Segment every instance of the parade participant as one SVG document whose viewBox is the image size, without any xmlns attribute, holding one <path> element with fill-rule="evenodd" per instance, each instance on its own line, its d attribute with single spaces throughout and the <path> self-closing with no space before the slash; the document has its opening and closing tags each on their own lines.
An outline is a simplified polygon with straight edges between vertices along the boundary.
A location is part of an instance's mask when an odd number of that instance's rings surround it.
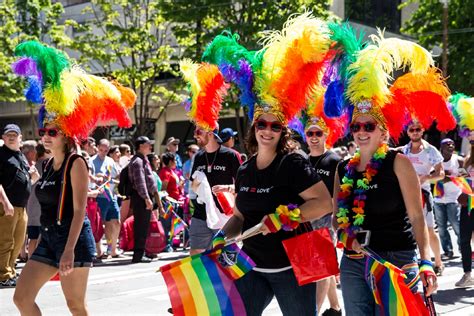
<svg viewBox="0 0 474 316">
<path fill-rule="evenodd" d="M 339 44 L 349 60 L 346 66 L 338 69 L 339 77 L 328 86 L 326 94 L 325 114 L 344 113 L 344 109 L 352 113 L 350 129 L 359 150 L 355 156 L 339 165 L 334 188 L 334 210 L 335 224 L 338 228 L 338 238 L 344 245 L 344 254 L 341 263 L 341 284 L 345 310 L 351 315 L 378 315 L 371 276 L 366 273 L 366 260 L 360 244 L 377 253 L 380 257 L 405 271 L 407 277 L 404 281 L 408 285 L 418 274 L 416 251 L 417 246 L 420 254 L 420 276 L 428 297 L 437 288 L 436 277 L 432 267 L 428 245 L 428 233 L 422 210 L 420 185 L 415 171 L 409 159 L 396 151 L 390 150 L 387 143 L 390 135 L 396 142 L 410 118 L 410 113 L 423 118 L 423 123 L 430 126 L 436 118 L 439 129 L 448 130 L 454 128 L 455 122 L 445 103 L 450 93 L 440 73 L 433 66 L 434 62 L 429 52 L 415 43 L 394 38 L 385 39 L 381 34 L 371 37 L 373 43 L 362 49 L 351 50 L 358 44 L 348 37 Z M 405 67 L 408 72 L 396 80 L 389 87 L 388 81 L 394 71 Z M 417 283 L 410 289 L 416 291 Z"/>
<path fill-rule="evenodd" d="M 195 144 L 190 144 L 192 145 L 189 145 L 186 152 L 187 152 L 188 158 L 183 165 L 183 176 L 185 180 L 184 187 L 184 192 L 186 196 L 188 196 L 190 189 L 190 183 L 191 171 L 194 158 L 195 154 L 198 152 L 199 148 L 200 147 Z"/>
<path fill-rule="evenodd" d="M 25 156 L 21 153 L 20 148 L 22 137 L 21 129 L 16 124 L 7 124 L 3 130 L 2 137 L 4 144 L 0 149 L 0 260 L 0 287 L 16 287 L 17 275 L 15 267 L 15 262 L 24 244 L 27 225 L 27 216 L 25 208 L 27 204 L 31 191 L 32 180 L 35 181 L 39 178 L 36 168 L 29 166 Z"/>
<path fill-rule="evenodd" d="M 248 315 L 260 315 L 275 296 L 283 315 L 316 315 L 315 283 L 299 286 L 281 241 L 301 233 L 307 225 L 303 225 L 295 231 L 279 230 L 268 222 L 276 216 L 276 209 L 281 205 L 297 204 L 300 211 L 300 221 L 304 222 L 319 218 L 331 211 L 331 202 L 329 192 L 306 158 L 298 154 L 289 154 L 287 145 L 289 137 L 288 121 L 294 117 L 305 104 L 312 86 L 320 81 L 320 72 L 330 45 L 325 24 L 308 13 L 290 18 L 281 32 L 267 33 L 265 49 L 258 53 L 246 51 L 232 35 L 220 35 L 208 46 L 204 60 L 217 63 L 225 76 L 240 88 L 242 105 L 247 106 L 252 123 L 246 143 L 248 151 L 253 155 L 240 167 L 236 181 L 236 204 L 233 215 L 214 239 L 215 244 L 221 238 L 231 238 L 260 223 L 264 223 L 262 230 L 266 235 L 259 235 L 244 240 L 242 249 L 256 264 L 255 268 L 235 282 L 242 298 Z M 236 79 L 228 74 L 229 66 L 235 67 Z"/>
<path fill-rule="evenodd" d="M 434 255 L 435 261 L 435 271 L 438 276 L 443 274 L 444 266 L 441 260 L 440 241 L 438 236 L 434 229 L 435 225 L 433 196 L 431 191 L 430 182 L 444 179 L 444 172 L 442 163 L 443 159 L 442 155 L 437 149 L 422 138 L 423 134 L 425 130 L 418 121 L 412 121 L 408 126 L 406 130 L 411 142 L 401 148 L 402 152 L 409 158 L 413 165 L 417 174 L 421 187 L 424 207 L 424 214 L 426 223 L 428 228 L 430 247 Z"/>
<path fill-rule="evenodd" d="M 101 218 L 105 225 L 105 235 L 107 243 L 107 252 L 105 256 L 109 256 L 112 258 L 118 258 L 120 255 L 117 249 L 117 242 L 120 231 L 120 209 L 117 201 L 117 197 L 114 193 L 115 184 L 114 181 L 118 178 L 120 171 L 114 160 L 110 157 L 108 155 L 110 148 L 110 142 L 106 139 L 101 139 L 98 144 L 98 152 L 95 156 L 91 157 L 89 163 L 93 165 L 94 176 L 102 181 L 96 182 L 98 186 L 105 184 L 103 193 L 99 194 L 96 199 L 101 213 Z"/>
<path fill-rule="evenodd" d="M 454 141 L 450 138 L 446 138 L 441 141 L 441 146 L 440 150 L 443 157 L 443 169 L 445 173 L 445 177 L 436 184 L 434 200 L 435 217 L 439 235 L 444 253 L 445 259 L 452 259 L 454 255 L 452 242 L 448 230 L 448 220 L 456 235 L 457 239 L 457 244 L 460 245 L 460 207 L 458 199 L 462 192 L 458 186 L 452 182 L 450 177 L 456 177 L 460 176 L 459 168 L 464 164 L 463 159 L 454 153 L 455 147 Z"/>
<path fill-rule="evenodd" d="M 334 180 L 337 167 L 340 161 L 340 157 L 330 150 L 336 141 L 344 136 L 347 123 L 347 115 L 341 119 L 333 119 L 329 118 L 325 115 L 323 110 L 324 96 L 324 88 L 313 88 L 314 93 L 309 100 L 307 108 L 303 112 L 299 120 L 304 128 L 300 133 L 307 143 L 309 150 L 309 160 L 312 166 L 321 179 L 332 196 L 334 185 Z M 318 310 L 319 311 L 327 295 L 331 307 L 322 313 L 323 316 L 342 315 L 342 311 L 339 304 L 336 289 L 336 278 L 333 276 L 322 280 L 317 283 L 316 301 Z M 336 240 L 332 225 L 332 213 L 329 213 L 320 219 L 313 221 L 312 225 L 314 229 L 328 228 L 335 243 Z"/>
<path fill-rule="evenodd" d="M 474 102 L 474 98 L 459 93 L 454 95 L 449 99 L 452 106 L 453 113 L 460 129 L 460 136 L 465 137 L 469 140 L 470 146 L 470 153 L 465 159 L 463 166 L 462 174 L 467 173 L 467 177 L 470 181 L 471 189 L 474 189 Z M 459 199 L 461 205 L 460 222 L 460 247 L 462 259 L 462 264 L 464 273 L 461 279 L 454 285 L 461 288 L 474 286 L 474 279 L 471 274 L 472 268 L 472 250 L 471 243 L 474 233 L 473 197 L 463 193 Z"/>
<path fill-rule="evenodd" d="M 85 299 L 89 271 L 95 251 L 94 241 L 91 230 L 90 223 L 85 214 L 88 188 L 88 176 L 87 163 L 82 157 L 75 153 L 76 141 L 85 139 L 98 122 L 118 121 L 120 127 L 131 127 L 131 122 L 126 109 L 133 107 L 136 97 L 134 92 L 118 84 L 86 73 L 76 65 L 72 64 L 64 53 L 35 41 L 28 41 L 16 46 L 15 54 L 21 57 L 12 67 L 17 74 L 28 77 L 29 86 L 25 93 L 27 100 L 36 103 L 44 103 L 39 112 L 39 134 L 46 148 L 52 152 L 52 158 L 45 163 L 43 176 L 38 182 L 36 193 L 41 206 L 41 239 L 37 248 L 23 269 L 18 281 L 13 300 L 22 315 L 42 315 L 35 301 L 37 294 L 44 284 L 59 271 L 61 284 L 70 312 L 74 315 L 88 315 Z"/>
</svg>

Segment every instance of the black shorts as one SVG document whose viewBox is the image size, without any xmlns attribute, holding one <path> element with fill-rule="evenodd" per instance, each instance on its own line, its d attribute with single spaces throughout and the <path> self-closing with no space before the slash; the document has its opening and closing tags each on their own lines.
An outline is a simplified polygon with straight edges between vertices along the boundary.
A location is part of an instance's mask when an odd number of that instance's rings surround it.
<svg viewBox="0 0 474 316">
<path fill-rule="evenodd" d="M 27 226 L 27 234 L 29 239 L 38 239 L 40 234 L 40 230 L 41 226 Z"/>
<path fill-rule="evenodd" d="M 64 223 L 61 225 L 53 225 L 45 227 L 41 226 L 41 239 L 36 249 L 31 258 L 33 260 L 41 262 L 58 268 L 61 257 L 68 239 L 70 227 L 70 223 Z M 86 217 L 84 223 L 74 250 L 74 267 L 91 267 L 94 255 L 96 250 L 91 228 L 90 222 Z"/>
</svg>

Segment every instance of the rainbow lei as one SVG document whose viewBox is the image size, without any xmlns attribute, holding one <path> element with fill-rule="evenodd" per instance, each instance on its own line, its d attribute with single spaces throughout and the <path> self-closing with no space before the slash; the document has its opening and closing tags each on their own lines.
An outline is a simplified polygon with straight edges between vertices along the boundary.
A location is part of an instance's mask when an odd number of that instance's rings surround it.
<svg viewBox="0 0 474 316">
<path fill-rule="evenodd" d="M 369 187 L 369 185 L 373 178 L 378 172 L 383 160 L 386 156 L 389 149 L 388 145 L 383 143 L 376 151 L 367 166 L 362 179 L 357 180 L 354 195 L 352 210 L 356 213 L 353 217 L 353 221 L 352 226 L 349 217 L 349 202 L 352 190 L 353 190 L 356 172 L 356 169 L 360 162 L 360 152 L 358 151 L 348 163 L 346 167 L 346 173 L 342 180 L 342 184 L 340 186 L 340 191 L 337 198 L 338 212 L 336 215 L 339 228 L 345 230 L 350 236 L 354 236 L 356 232 L 360 229 L 364 221 L 365 213 L 364 209 L 366 197 L 365 192 Z"/>
</svg>

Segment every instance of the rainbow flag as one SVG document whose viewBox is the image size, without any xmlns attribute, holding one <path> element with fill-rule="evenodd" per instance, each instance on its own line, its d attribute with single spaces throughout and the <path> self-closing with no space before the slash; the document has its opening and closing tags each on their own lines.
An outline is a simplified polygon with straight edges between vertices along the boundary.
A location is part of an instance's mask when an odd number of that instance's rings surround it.
<svg viewBox="0 0 474 316">
<path fill-rule="evenodd" d="M 472 215 L 471 214 L 472 209 L 474 209 L 474 197 L 473 195 L 469 195 L 468 198 L 468 202 L 467 207 L 468 211 L 468 215 Z"/>
<path fill-rule="evenodd" d="M 176 217 L 178 216 L 173 216 L 171 227 L 169 235 L 169 240 L 171 240 L 178 234 L 185 229 L 185 225 L 181 219 L 182 218 Z"/>
<path fill-rule="evenodd" d="M 444 185 L 442 181 L 440 180 L 441 181 L 437 181 L 434 187 L 434 197 L 438 198 L 442 198 L 444 195 Z"/>
<path fill-rule="evenodd" d="M 389 262 L 381 258 L 376 254 L 369 252 L 366 263 L 366 280 L 373 293 L 374 299 L 380 310 L 381 315 L 389 316 L 392 315 L 402 316 L 419 315 L 428 316 L 429 312 L 424 303 L 420 294 L 412 292 L 409 287 L 403 280 L 407 277 L 402 270 Z"/>
<path fill-rule="evenodd" d="M 241 298 L 234 284 L 235 277 L 242 276 L 251 269 L 254 265 L 253 261 L 240 250 L 237 245 L 234 244 L 222 249 L 214 250 L 188 257 L 164 266 L 160 269 L 166 283 L 172 306 L 174 315 L 245 315 L 245 308 Z M 238 251 L 233 257 L 232 263 L 225 261 L 225 265 L 221 264 L 219 259 L 223 253 Z M 236 271 L 240 271 L 240 273 L 233 273 Z"/>
<path fill-rule="evenodd" d="M 171 203 L 167 203 L 166 206 L 166 210 L 164 214 L 162 216 L 164 220 L 165 218 L 165 220 L 169 218 L 169 216 L 173 213 L 174 209 Z"/>
<path fill-rule="evenodd" d="M 463 177 L 450 177 L 450 179 L 455 185 L 461 189 L 463 193 L 470 195 L 473 194 L 473 193 L 470 182 L 469 180 Z"/>
</svg>

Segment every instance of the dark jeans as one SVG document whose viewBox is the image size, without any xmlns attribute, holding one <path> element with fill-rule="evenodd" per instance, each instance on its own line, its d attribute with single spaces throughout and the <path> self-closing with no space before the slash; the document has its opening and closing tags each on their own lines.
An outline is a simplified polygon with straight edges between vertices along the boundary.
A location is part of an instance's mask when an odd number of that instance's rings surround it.
<svg viewBox="0 0 474 316">
<path fill-rule="evenodd" d="M 138 260 L 142 258 L 145 252 L 145 246 L 149 228 L 150 224 L 151 214 L 151 210 L 147 210 L 146 207 L 145 200 L 139 196 L 139 194 L 134 190 L 133 190 L 130 197 L 131 201 L 131 208 L 133 209 L 134 219 L 134 251 L 133 258 Z"/>
<path fill-rule="evenodd" d="M 474 230 L 474 210 L 472 211 L 470 217 L 468 213 L 467 207 L 461 207 L 460 224 L 460 244 L 462 259 L 463 268 L 464 272 L 471 272 L 472 268 L 472 252 L 471 243 L 472 233 Z"/>
<path fill-rule="evenodd" d="M 344 255 L 341 261 L 340 269 L 342 273 L 340 277 L 345 310 L 348 311 L 348 315 L 355 316 L 361 316 L 380 315 L 379 309 L 375 302 L 371 289 L 367 283 L 365 274 L 366 262 L 366 258 L 358 259 L 351 259 Z M 411 263 L 416 262 L 416 254 L 415 250 L 409 250 L 407 251 L 381 252 L 377 253 L 383 258 L 400 268 Z M 406 271 L 407 277 L 404 283 L 409 283 L 417 274 L 417 269 Z M 416 291 L 416 286 L 411 291 Z"/>
<path fill-rule="evenodd" d="M 450 223 L 455 233 L 458 240 L 458 246 L 460 246 L 460 205 L 457 203 L 434 203 L 435 215 L 436 223 L 438 226 L 438 230 L 443 250 L 446 253 L 453 251 L 453 247 L 450 235 L 448 231 L 448 222 Z"/>
<path fill-rule="evenodd" d="M 290 269 L 282 272 L 272 273 L 263 273 L 252 270 L 244 276 L 236 281 L 236 286 L 242 298 L 248 316 L 261 315 L 264 310 L 275 296 L 279 305 L 283 315 L 313 316 L 317 315 L 316 310 L 316 283 L 312 283 L 302 286 L 298 285 L 296 278 L 292 269 Z"/>
</svg>

